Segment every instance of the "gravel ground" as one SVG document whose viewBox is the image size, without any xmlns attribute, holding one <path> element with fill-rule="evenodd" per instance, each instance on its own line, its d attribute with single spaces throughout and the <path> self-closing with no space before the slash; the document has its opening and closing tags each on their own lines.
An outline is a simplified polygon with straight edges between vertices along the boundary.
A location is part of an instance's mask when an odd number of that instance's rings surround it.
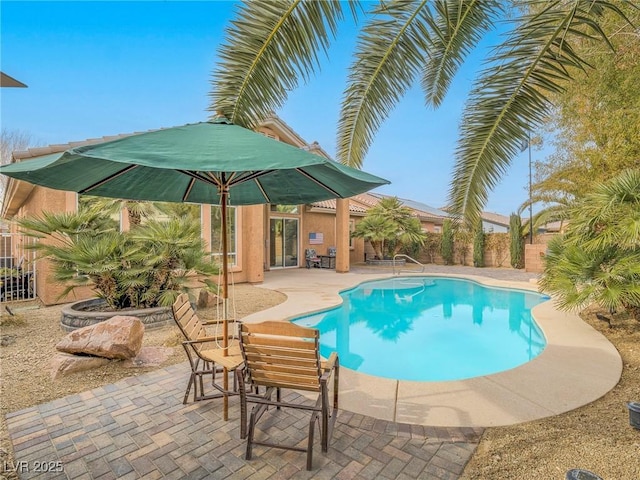
<svg viewBox="0 0 640 480">
<path fill-rule="evenodd" d="M 606 480 L 640 480 L 640 431 L 629 426 L 628 401 L 640 401 L 640 323 L 626 318 L 623 314 L 614 315 L 611 327 L 595 317 L 596 310 L 586 310 L 582 315 L 585 320 L 599 330 L 616 346 L 622 357 L 624 366 L 621 381 L 612 391 L 591 404 L 555 417 L 513 426 L 487 429 L 476 452 L 461 477 L 467 480 L 482 480 L 530 478 L 549 480 L 564 479 L 565 472 L 572 468 L 581 468 L 593 471 Z M 101 368 L 51 381 L 50 363 L 57 342 L 65 335 L 58 325 L 62 306 L 40 308 L 36 305 L 15 304 L 16 316 L 11 317 L 2 311 L 0 358 L 1 363 L 0 448 L 7 451 L 11 460 L 12 450 L 3 416 L 7 413 L 114 382 L 125 377 L 145 373 L 154 368 L 126 369 L 118 361 Z M 237 319 L 281 303 L 285 297 L 281 293 L 242 284 L 234 287 Z M 179 343 L 180 335 L 175 326 L 145 332 L 144 346 L 173 346 L 173 353 L 162 366 L 185 361 L 186 357 Z M 202 319 L 215 318 L 215 309 L 205 309 L 198 312 Z"/>
<path fill-rule="evenodd" d="M 580 314 L 584 320 L 606 336 L 619 352 L 623 361 L 623 371 L 620 381 L 616 387 L 599 399 L 578 409 L 557 416 L 507 427 L 487 428 L 478 448 L 461 477 L 466 480 L 519 479 L 564 479 L 566 471 L 575 468 L 585 469 L 597 474 L 605 480 L 640 480 L 640 430 L 630 427 L 627 403 L 631 401 L 640 401 L 640 322 L 628 318 L 623 314 L 613 316 L 612 327 L 595 317 L 596 309 L 588 309 Z"/>
<path fill-rule="evenodd" d="M 9 456 L 0 459 L 0 467 L 3 461 L 13 460 L 13 452 L 6 427 L 5 414 L 112 383 L 126 377 L 138 375 L 151 371 L 155 367 L 125 368 L 120 361 L 114 361 L 100 368 L 52 380 L 50 362 L 56 353 L 55 346 L 66 334 L 59 326 L 60 312 L 64 305 L 42 308 L 36 303 L 28 304 L 24 302 L 9 304 L 15 316 L 8 315 L 3 304 L 0 314 L 0 373 L 1 377 L 0 388 L 0 458 L 5 450 Z M 283 302 L 287 298 L 284 294 L 245 284 L 234 285 L 230 300 L 230 314 L 240 319 L 249 314 L 269 308 Z M 171 326 L 144 332 L 143 347 L 156 346 L 173 347 L 173 353 L 161 366 L 187 361 L 187 357 L 181 345 L 182 337 L 177 327 Z M 203 320 L 219 319 L 215 308 L 198 309 L 198 315 Z M 0 480 L 4 479 L 0 468 Z"/>
</svg>

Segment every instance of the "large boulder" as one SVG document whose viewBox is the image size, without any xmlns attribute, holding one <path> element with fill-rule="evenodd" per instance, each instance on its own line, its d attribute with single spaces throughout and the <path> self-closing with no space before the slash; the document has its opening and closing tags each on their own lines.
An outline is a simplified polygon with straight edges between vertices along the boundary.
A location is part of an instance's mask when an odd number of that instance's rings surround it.
<svg viewBox="0 0 640 480">
<path fill-rule="evenodd" d="M 204 289 L 201 289 L 198 296 L 197 305 L 198 308 L 206 308 L 214 306 L 221 303 L 221 298 L 217 295 L 212 292 L 208 291 Z"/>
<path fill-rule="evenodd" d="M 89 356 L 72 355 L 61 353 L 55 356 L 52 360 L 52 379 L 56 379 L 74 373 L 98 368 L 111 362 L 108 358 Z"/>
<path fill-rule="evenodd" d="M 65 353 L 89 355 L 111 359 L 128 359 L 136 357 L 142 347 L 142 342 L 145 326 L 138 318 L 129 316 L 115 316 L 107 320 L 97 324 L 77 329 L 66 336 L 55 346 L 57 350 Z"/>
</svg>

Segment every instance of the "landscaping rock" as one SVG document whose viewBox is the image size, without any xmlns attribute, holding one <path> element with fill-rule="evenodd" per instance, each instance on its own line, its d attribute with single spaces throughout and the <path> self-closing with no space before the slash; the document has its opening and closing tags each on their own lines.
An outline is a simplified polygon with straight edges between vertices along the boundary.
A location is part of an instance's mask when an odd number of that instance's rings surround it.
<svg viewBox="0 0 640 480">
<path fill-rule="evenodd" d="M 52 379 L 54 380 L 60 377 L 68 375 L 72 373 L 84 371 L 100 367 L 111 362 L 112 361 L 106 358 L 91 356 L 84 356 L 61 353 L 55 356 L 52 361 Z"/>
<path fill-rule="evenodd" d="M 125 368 L 133 368 L 156 367 L 166 361 L 173 352 L 173 348 L 167 347 L 149 346 L 151 347 L 143 347 L 140 351 L 137 356 L 131 359 L 126 360 L 121 364 Z"/>
<path fill-rule="evenodd" d="M 197 307 L 200 308 L 207 308 L 216 305 L 222 301 L 219 296 L 211 292 L 204 289 L 201 289 L 198 296 Z"/>
<path fill-rule="evenodd" d="M 57 350 L 65 353 L 89 355 L 111 359 L 127 359 L 134 358 L 141 350 L 145 326 L 137 317 L 123 316 L 117 316 L 97 324 L 77 329 L 66 336 L 55 346 Z"/>
</svg>

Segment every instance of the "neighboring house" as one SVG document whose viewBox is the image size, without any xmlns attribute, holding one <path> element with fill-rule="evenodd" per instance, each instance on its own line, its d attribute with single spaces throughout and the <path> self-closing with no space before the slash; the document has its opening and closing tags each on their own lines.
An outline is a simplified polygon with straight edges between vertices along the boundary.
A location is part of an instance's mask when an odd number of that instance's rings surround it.
<svg viewBox="0 0 640 480">
<path fill-rule="evenodd" d="M 482 212 L 481 214 L 483 229 L 484 233 L 508 233 L 510 226 L 510 217 L 495 213 L 489 212 Z"/>
<path fill-rule="evenodd" d="M 345 265 L 338 262 L 339 269 L 347 272 L 349 264 L 362 261 L 364 257 L 364 241 L 360 239 L 349 239 L 349 232 L 366 211 L 366 204 L 341 200 L 332 200 L 311 205 L 260 205 L 231 207 L 229 219 L 232 235 L 230 249 L 233 265 L 231 269 L 233 282 L 259 283 L 263 281 L 265 270 L 288 268 L 297 268 L 305 266 L 304 249 L 314 248 L 319 255 L 326 255 L 330 246 L 349 245 L 348 261 Z M 8 220 L 30 215 L 36 215 L 44 211 L 73 212 L 77 210 L 77 194 L 45 188 L 9 178 L 0 216 Z M 264 121 L 257 130 L 266 136 L 329 158 L 327 154 L 316 142 L 308 144 L 284 122 L 275 115 Z M 219 206 L 201 205 L 202 236 L 214 256 L 220 254 L 220 243 Z M 103 138 L 14 152 L 13 161 L 23 161 L 54 153 L 60 153 L 71 147 L 117 139 L 128 135 L 118 135 Z M 47 280 L 51 275 L 50 265 L 46 262 L 39 262 L 37 289 L 38 297 L 46 304 L 57 303 L 63 287 Z M 348 204 L 348 227 L 338 225 L 337 218 L 344 218 Z M 16 224 L 12 224 L 11 231 L 17 232 Z M 88 296 L 91 292 L 85 291 L 82 296 Z M 122 227 L 127 228 L 126 221 Z"/>
</svg>

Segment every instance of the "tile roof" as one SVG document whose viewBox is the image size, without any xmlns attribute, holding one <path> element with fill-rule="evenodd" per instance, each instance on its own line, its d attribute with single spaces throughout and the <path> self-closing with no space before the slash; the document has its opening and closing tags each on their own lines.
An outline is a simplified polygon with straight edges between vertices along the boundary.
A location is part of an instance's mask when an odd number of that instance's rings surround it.
<svg viewBox="0 0 640 480">
<path fill-rule="evenodd" d="M 336 199 L 323 200 L 325 201 L 314 202 L 310 204 L 313 208 L 317 208 L 326 210 L 335 211 L 336 209 Z M 357 204 L 350 200 L 349 205 L 349 211 L 352 213 L 362 213 L 362 214 L 366 213 L 367 209 Z"/>
<path fill-rule="evenodd" d="M 482 212 L 481 214 L 482 220 L 499 225 L 508 226 L 510 225 L 510 218 L 506 216 L 500 214 L 489 212 Z"/>
<path fill-rule="evenodd" d="M 21 151 L 14 151 L 11 157 L 15 160 L 22 160 L 57 153 L 62 153 L 68 149 L 81 146 L 90 145 L 111 141 L 143 133 L 147 133 L 162 130 L 162 128 L 158 129 L 154 129 L 141 132 L 136 132 L 106 136 L 79 141 L 75 141 L 64 144 L 55 144 L 42 147 L 34 147 Z"/>
</svg>

